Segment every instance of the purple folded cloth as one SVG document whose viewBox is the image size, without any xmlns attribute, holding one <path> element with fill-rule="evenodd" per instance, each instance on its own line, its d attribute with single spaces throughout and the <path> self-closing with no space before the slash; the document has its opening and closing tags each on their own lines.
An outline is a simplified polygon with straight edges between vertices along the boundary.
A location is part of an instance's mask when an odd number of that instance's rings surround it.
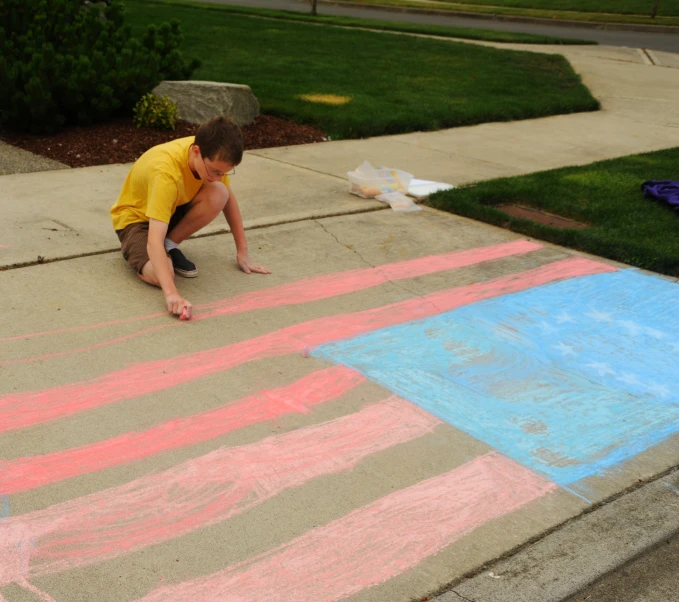
<svg viewBox="0 0 679 602">
<path fill-rule="evenodd" d="M 641 187 L 645 197 L 660 201 L 667 204 L 676 211 L 679 211 L 679 182 L 666 180 L 650 180 L 643 183 Z"/>
</svg>

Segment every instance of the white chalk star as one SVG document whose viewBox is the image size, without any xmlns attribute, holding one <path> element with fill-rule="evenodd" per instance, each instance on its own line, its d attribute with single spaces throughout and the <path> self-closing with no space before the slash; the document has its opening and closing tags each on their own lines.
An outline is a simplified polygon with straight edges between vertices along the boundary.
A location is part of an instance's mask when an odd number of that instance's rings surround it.
<svg viewBox="0 0 679 602">
<path fill-rule="evenodd" d="M 611 369 L 611 368 L 607 363 L 601 362 L 592 362 L 586 365 L 590 367 L 597 371 L 598 375 L 601 376 L 611 375 L 615 375 L 615 371 Z"/>
<path fill-rule="evenodd" d="M 598 322 L 612 322 L 612 314 L 608 312 L 604 312 L 597 310 L 593 310 L 585 315 L 592 318 Z"/>
<path fill-rule="evenodd" d="M 652 392 L 664 399 L 670 396 L 670 389 L 664 385 L 660 385 L 656 383 L 653 383 L 647 388 Z"/>
<path fill-rule="evenodd" d="M 624 373 L 620 376 L 615 379 L 627 384 L 634 385 L 639 385 L 641 384 L 638 379 L 637 375 L 629 373 Z"/>
<path fill-rule="evenodd" d="M 566 313 L 562 313 L 561 315 L 556 318 L 557 322 L 557 323 L 561 324 L 567 322 L 574 323 L 574 319 L 568 314 Z"/>
<path fill-rule="evenodd" d="M 544 321 L 541 321 L 539 325 L 542 331 L 548 334 L 554 333 L 556 330 L 553 326 Z"/>
<path fill-rule="evenodd" d="M 666 334 L 656 329 L 648 327 L 647 327 L 643 330 L 645 330 L 646 334 L 658 340 L 662 339 L 666 337 Z"/>
<path fill-rule="evenodd" d="M 634 322 L 627 320 L 620 320 L 618 323 L 622 326 L 629 331 L 630 335 L 635 336 L 639 335 L 642 331 L 642 327 L 638 324 Z"/>
<path fill-rule="evenodd" d="M 560 342 L 558 346 L 553 346 L 553 348 L 558 350 L 561 352 L 563 356 L 567 356 L 572 355 L 574 356 L 577 355 L 574 349 L 571 345 L 567 345 L 562 342 Z"/>
</svg>

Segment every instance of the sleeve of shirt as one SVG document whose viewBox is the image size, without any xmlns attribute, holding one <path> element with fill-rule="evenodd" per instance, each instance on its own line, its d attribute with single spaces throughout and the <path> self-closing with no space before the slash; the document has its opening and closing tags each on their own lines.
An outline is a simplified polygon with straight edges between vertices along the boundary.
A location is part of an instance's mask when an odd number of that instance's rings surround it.
<svg viewBox="0 0 679 602">
<path fill-rule="evenodd" d="M 156 174 L 149 183 L 146 214 L 149 219 L 154 219 L 165 223 L 169 223 L 178 197 L 177 187 L 175 181 L 169 176 L 165 174 Z"/>
<path fill-rule="evenodd" d="M 230 180 L 229 176 L 225 174 L 221 179 L 221 182 L 228 188 L 230 185 Z"/>
</svg>

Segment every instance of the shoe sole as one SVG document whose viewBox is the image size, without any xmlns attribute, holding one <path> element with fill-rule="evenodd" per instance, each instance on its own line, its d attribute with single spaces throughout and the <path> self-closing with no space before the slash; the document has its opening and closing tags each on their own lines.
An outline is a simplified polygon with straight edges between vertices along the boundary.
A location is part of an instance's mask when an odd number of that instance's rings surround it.
<svg viewBox="0 0 679 602">
<path fill-rule="evenodd" d="M 174 272 L 179 275 L 186 278 L 193 278 L 197 277 L 198 273 L 198 270 L 188 271 L 183 270 L 176 268 L 174 268 Z"/>
</svg>

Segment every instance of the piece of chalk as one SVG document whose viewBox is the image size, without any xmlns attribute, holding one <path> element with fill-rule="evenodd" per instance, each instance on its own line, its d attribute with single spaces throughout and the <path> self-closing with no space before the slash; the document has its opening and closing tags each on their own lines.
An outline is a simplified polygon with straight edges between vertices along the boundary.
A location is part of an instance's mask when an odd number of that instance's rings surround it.
<svg viewBox="0 0 679 602">
<path fill-rule="evenodd" d="M 181 314 L 180 319 L 183 320 L 188 320 L 187 309 L 188 308 L 184 307 Z"/>
<path fill-rule="evenodd" d="M 309 357 L 310 349 L 307 345 L 305 345 L 301 352 L 301 356 L 304 358 L 308 358 Z"/>
</svg>

